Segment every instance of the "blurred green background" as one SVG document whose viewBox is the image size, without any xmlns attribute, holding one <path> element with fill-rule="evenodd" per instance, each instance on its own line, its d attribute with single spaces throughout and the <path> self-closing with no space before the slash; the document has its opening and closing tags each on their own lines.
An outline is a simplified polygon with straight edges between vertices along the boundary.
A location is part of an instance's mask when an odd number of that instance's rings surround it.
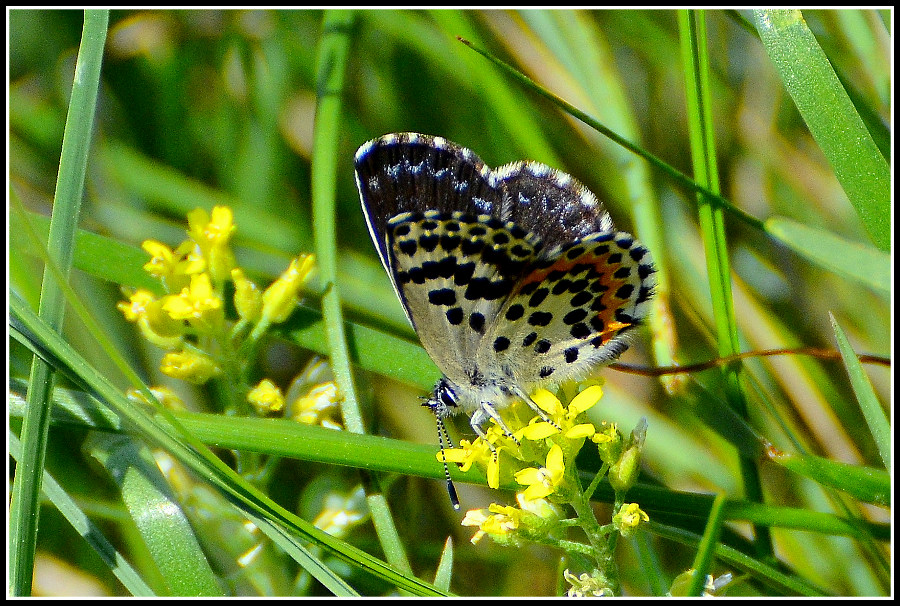
<svg viewBox="0 0 900 606">
<path fill-rule="evenodd" d="M 692 173 L 676 17 L 673 11 L 364 11 L 356 12 L 344 99 L 338 196 L 339 280 L 348 319 L 416 342 L 368 237 L 353 180 L 353 154 L 363 142 L 389 132 L 412 131 L 440 135 L 473 150 L 491 167 L 530 158 L 572 174 L 605 201 L 616 225 L 646 241 L 664 272 L 668 330 L 643 331 L 622 361 L 654 365 L 667 350 L 682 364 L 716 357 L 711 304 L 694 198 L 630 154 L 515 83 L 455 38 L 469 39 L 688 175 Z M 229 205 L 235 211 L 237 260 L 261 284 L 272 280 L 298 252 L 313 251 L 309 163 L 316 102 L 316 49 L 322 33 L 322 11 L 112 11 L 80 227 L 132 247 L 135 254 L 102 267 L 84 262 L 71 281 L 123 353 L 151 384 L 167 383 L 157 370 L 158 355 L 115 310 L 120 284 L 137 285 L 142 280 L 140 242 L 150 237 L 173 245 L 184 239 L 185 213 L 198 206 Z M 711 10 L 708 21 L 717 152 L 723 196 L 759 219 L 780 215 L 870 246 L 869 238 L 755 36 L 735 14 Z M 848 334 L 856 351 L 889 355 L 892 331 L 888 296 L 819 268 L 746 224 L 727 217 L 736 309 L 743 350 L 796 346 L 834 347 L 829 311 Z M 49 216 L 83 14 L 67 10 L 10 10 L 9 15 L 9 187 L 30 211 Z M 761 434 L 786 451 L 798 440 L 819 455 L 850 463 L 880 466 L 875 448 L 839 363 L 792 357 L 746 363 L 751 420 Z M 741 495 L 734 448 L 697 419 L 695 408 L 706 404 L 695 396 L 669 395 L 656 380 L 605 370 L 606 394 L 595 414 L 630 430 L 642 415 L 650 420 L 644 471 L 670 489 Z M 558 554 L 548 549 L 505 550 L 485 542 L 473 547 L 446 500 L 442 482 L 399 477 L 388 495 L 417 573 L 430 579 L 446 534 L 453 534 L 458 548 L 452 590 L 463 595 L 551 595 L 555 590 Z M 888 156 L 891 82 L 889 16 L 878 11 L 803 11 L 807 22 L 849 90 L 884 155 Z M 880 595 L 886 590 L 875 555 L 849 538 L 775 529 L 776 554 L 801 576 L 837 595 Z M 52 508 L 43 508 L 39 548 L 41 568 L 62 570 L 43 592 L 84 595 L 87 591 L 69 583 L 86 582 L 97 593 L 117 595 L 122 589 Z M 423 387 L 360 371 L 357 377 L 374 432 L 422 443 L 436 443 L 433 419 L 418 404 Z M 53 427 L 47 468 L 65 471 L 66 485 L 124 546 L 134 542 L 119 524 L 114 490 L 80 453 L 88 431 Z M 673 542 L 646 536 L 620 543 L 620 565 L 629 595 L 651 594 L 640 555 L 651 545 L 659 566 L 670 578 L 691 566 L 693 550 Z M 336 484 L 351 482 L 354 472 L 284 463 L 275 498 L 309 518 L 302 505 L 330 474 Z M 763 485 L 770 503 L 843 513 L 819 486 L 766 467 Z M 260 373 L 285 385 L 312 355 L 299 343 L 274 342 L 260 363 Z M 16 254 L 15 224 L 10 227 L 9 287 L 34 302 L 40 287 L 41 264 L 36 257 Z M 69 317 L 66 338 L 111 377 L 119 376 Z M 465 507 L 483 507 L 502 498 L 485 490 L 460 486 Z M 867 367 L 881 402 L 891 401 L 890 369 Z M 12 342 L 10 375 L 26 377 L 30 357 Z M 370 528 L 363 525 L 346 540 L 378 553 Z M 721 387 L 715 373 L 697 374 L 712 398 Z M 214 410 L 207 393 L 189 393 L 197 410 Z M 885 511 L 871 508 L 859 514 L 885 521 Z M 305 302 L 315 308 L 319 287 L 313 285 Z M 238 580 L 233 580 L 237 593 L 254 593 Z M 278 576 L 297 574 L 284 562 Z M 747 584 L 736 593 L 761 591 Z"/>
</svg>

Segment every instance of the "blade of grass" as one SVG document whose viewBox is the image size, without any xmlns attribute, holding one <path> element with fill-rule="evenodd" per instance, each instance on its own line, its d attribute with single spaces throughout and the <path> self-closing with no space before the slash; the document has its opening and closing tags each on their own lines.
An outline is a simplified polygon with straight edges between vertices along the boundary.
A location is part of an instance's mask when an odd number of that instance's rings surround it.
<svg viewBox="0 0 900 606">
<path fill-rule="evenodd" d="M 139 574 L 105 537 L 101 529 L 97 527 L 49 473 L 44 471 L 41 489 L 53 505 L 66 519 L 79 534 L 93 549 L 114 575 L 133 596 L 153 596 L 154 592 L 143 580 Z M 16 435 L 9 431 L 9 453 L 17 462 L 22 456 L 22 445 Z"/>
<path fill-rule="evenodd" d="M 865 245 L 850 241 L 823 230 L 812 228 L 784 217 L 775 216 L 765 220 L 765 229 L 769 234 L 783 242 L 794 251 L 820 266 L 837 274 L 860 282 L 888 296 L 891 291 L 891 266 L 889 254 Z"/>
<path fill-rule="evenodd" d="M 886 416 L 867 376 L 857 356 L 853 350 L 844 332 L 835 320 L 834 316 L 830 315 L 831 321 L 840 351 L 851 382 L 852 387 L 877 446 L 883 463 L 889 473 L 891 469 L 891 430 L 890 423 Z"/>
<path fill-rule="evenodd" d="M 890 169 L 837 77 L 828 59 L 798 10 L 754 10 L 754 16 L 764 48 L 778 71 L 783 84 L 833 169 L 834 173 L 873 241 L 881 250 L 890 251 L 891 240 Z"/>
<path fill-rule="evenodd" d="M 77 229 L 75 236 L 75 245 L 72 267 L 97 277 L 120 285 L 146 289 L 158 295 L 163 293 L 160 282 L 141 269 L 148 259 L 147 253 L 135 246 L 93 233 L 83 229 Z M 10 212 L 9 249 L 36 257 L 41 257 L 43 246 L 35 250 L 35 241 L 31 238 L 26 225 L 20 221 L 22 214 Z M 26 211 L 24 215 L 37 234 L 38 243 L 47 241 L 50 221 L 46 216 Z M 10 196 L 15 198 L 17 207 L 22 205 L 13 191 Z"/>
<path fill-rule="evenodd" d="M 342 396 L 342 414 L 348 431 L 360 434 L 366 433 L 365 427 L 354 385 L 343 319 L 337 269 L 337 220 L 335 208 L 339 134 L 341 130 L 341 101 L 350 42 L 350 30 L 354 17 L 353 11 L 326 11 L 323 21 L 323 31 L 317 62 L 317 90 L 318 98 L 313 137 L 312 174 L 313 225 L 320 277 L 323 287 L 322 306 L 329 349 L 331 367 Z M 411 573 L 411 567 L 377 477 L 373 475 L 366 484 L 376 487 L 366 498 L 378 537 L 389 563 L 404 572 Z"/>
<path fill-rule="evenodd" d="M 63 138 L 49 237 L 49 255 L 67 276 L 72 263 L 74 240 L 83 193 L 87 159 L 93 125 L 99 80 L 109 16 L 108 10 L 85 10 L 82 40 L 75 67 L 75 74 Z M 12 595 L 23 596 L 30 595 L 33 571 L 39 512 L 38 499 L 44 464 L 49 423 L 49 407 L 53 378 L 49 367 L 36 357 L 32 361 L 30 382 L 27 396 L 29 404 L 22 431 L 23 457 L 16 469 L 10 508 L 10 590 Z M 55 331 L 61 329 L 66 301 L 55 275 L 45 266 L 39 313 Z"/>
<path fill-rule="evenodd" d="M 890 507 L 891 498 L 891 478 L 889 473 L 884 470 L 848 464 L 811 455 L 796 456 L 785 453 L 773 454 L 770 458 L 787 469 L 810 478 L 822 484 L 843 491 L 864 502 Z"/>
<path fill-rule="evenodd" d="M 435 574 L 435 578 L 434 582 L 435 586 L 445 591 L 449 591 L 449 588 L 452 578 L 454 555 L 454 551 L 452 537 L 448 537 L 445 542 Z"/>
<path fill-rule="evenodd" d="M 689 596 L 698 596 L 702 595 L 707 575 L 713 560 L 715 546 L 718 541 L 724 519 L 724 514 L 726 500 L 724 494 L 720 494 L 715 497 L 712 505 L 705 530 L 698 548 L 692 567 L 694 571 L 687 594 Z"/>
<path fill-rule="evenodd" d="M 106 434 L 99 434 L 88 442 L 89 454 L 107 470 L 111 479 L 119 487 L 124 505 L 168 586 L 168 596 L 222 596 L 223 592 L 190 523 L 147 448 L 126 436 Z"/>
<path fill-rule="evenodd" d="M 692 157 L 695 179 L 715 193 L 719 191 L 711 100 L 708 80 L 709 64 L 706 43 L 705 17 L 703 11 L 682 11 L 678 13 L 682 55 L 686 80 L 687 111 L 689 117 Z M 708 279 L 716 327 L 718 354 L 724 358 L 741 352 L 731 288 L 731 275 L 723 213 L 723 209 L 701 194 L 698 198 L 699 219 L 705 251 Z M 725 394 L 730 407 L 742 418 L 747 419 L 747 406 L 739 375 L 741 363 L 724 366 L 722 372 L 726 387 Z M 754 459 L 743 456 L 739 460 L 746 495 L 750 501 L 762 502 L 762 490 L 759 472 Z M 771 533 L 764 526 L 756 529 L 758 554 L 762 556 L 772 555 Z"/>
</svg>

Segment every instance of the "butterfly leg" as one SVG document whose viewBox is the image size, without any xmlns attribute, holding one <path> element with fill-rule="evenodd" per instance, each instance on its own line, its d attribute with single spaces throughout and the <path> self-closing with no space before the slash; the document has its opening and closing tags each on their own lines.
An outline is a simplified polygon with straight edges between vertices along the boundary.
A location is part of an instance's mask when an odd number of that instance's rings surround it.
<svg viewBox="0 0 900 606">
<path fill-rule="evenodd" d="M 549 423 L 558 429 L 560 429 L 558 425 L 547 415 L 546 411 L 542 409 L 532 400 L 530 396 L 517 386 L 513 386 L 512 390 L 515 395 L 521 399 L 535 412 L 540 416 L 542 420 Z"/>
<path fill-rule="evenodd" d="M 489 446 L 493 452 L 496 452 L 495 446 L 487 439 L 487 435 L 482 426 L 488 419 L 492 419 L 499 425 L 506 435 L 510 437 L 516 444 L 520 444 L 518 440 L 513 434 L 490 402 L 482 402 L 480 407 L 473 413 L 470 422 L 471 426 L 478 436 L 482 438 Z"/>
</svg>

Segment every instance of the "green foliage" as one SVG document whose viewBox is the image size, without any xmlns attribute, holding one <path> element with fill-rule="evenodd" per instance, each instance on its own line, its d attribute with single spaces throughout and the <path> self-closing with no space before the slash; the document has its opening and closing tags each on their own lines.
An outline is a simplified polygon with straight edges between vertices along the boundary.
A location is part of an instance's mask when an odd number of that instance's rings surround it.
<svg viewBox="0 0 900 606">
<path fill-rule="evenodd" d="M 701 67 L 710 106 L 688 112 L 676 14 L 671 11 L 358 11 L 326 18 L 322 11 L 111 11 L 93 125 L 66 122 L 91 113 L 73 79 L 84 23 L 80 11 L 9 11 L 9 274 L 12 305 L 10 445 L 32 505 L 44 498 L 36 543 L 16 544 L 16 592 L 25 592 L 29 550 L 41 567 L 53 558 L 67 564 L 62 578 L 34 593 L 80 594 L 83 579 L 105 594 L 374 595 L 449 592 L 464 595 L 549 595 L 584 571 L 574 558 L 558 568 L 553 548 L 503 549 L 485 542 L 475 545 L 446 498 L 432 417 L 417 404 L 439 373 L 419 346 L 370 243 L 353 182 L 353 154 L 361 143 L 388 132 L 415 131 L 443 136 L 476 151 L 490 167 L 530 158 L 571 173 L 604 200 L 615 222 L 652 248 L 661 284 L 652 317 L 622 361 L 660 366 L 709 360 L 721 354 L 720 336 L 733 329 L 741 351 L 798 346 L 840 348 L 846 363 L 796 356 L 747 360 L 736 373 L 748 412 L 730 409 L 732 379 L 717 368 L 663 381 L 604 370 L 604 397 L 588 416 L 630 428 L 648 419 L 641 477 L 626 497 L 649 514 L 650 524 L 617 543 L 619 582 L 628 596 L 661 593 L 695 563 L 717 578 L 733 573 L 729 595 L 886 595 L 890 590 L 889 434 L 890 369 L 854 363 L 852 352 L 886 355 L 892 343 L 888 179 L 891 84 L 889 16 L 876 11 L 707 12 Z M 148 287 L 140 243 L 151 238 L 173 246 L 184 239 L 187 211 L 227 204 L 234 212 L 236 261 L 258 284 L 268 284 L 300 253 L 316 252 L 331 272 L 306 287 L 302 309 L 264 338 L 249 374 L 287 387 L 314 352 L 340 357 L 340 372 L 351 370 L 361 421 L 372 437 L 309 427 L 283 419 L 245 419 L 223 415 L 222 388 L 186 386 L 159 373 L 160 355 L 116 309 L 121 286 Z M 63 135 L 86 153 L 83 203 L 62 215 L 74 245 L 62 341 L 25 309 L 37 307 L 45 258 L 30 231 L 47 244 L 49 213 L 81 190 Z M 714 166 L 723 208 L 718 254 L 730 267 L 730 297 L 710 286 L 696 186 L 678 174 L 693 175 L 690 128 L 705 121 L 705 165 Z M 506 63 L 633 144 L 641 158 L 606 138 L 457 40 L 457 35 Z M 174 389 L 191 411 L 149 413 L 121 395 L 138 380 Z M 453 471 L 465 509 L 514 499 L 510 484 L 489 492 L 482 474 Z M 372 514 L 330 538 L 313 527 L 335 495 Z M 52 398 L 24 401 L 35 351 L 59 372 Z M 754 463 L 762 498 L 749 498 L 737 454 L 770 453 Z M 18 433 L 36 405 L 50 424 L 45 443 Z M 146 456 L 166 451 L 175 469 L 158 475 Z M 602 465 L 596 456 L 578 458 L 585 486 Z M 769 528 L 777 559 L 746 528 Z M 352 496 L 360 483 L 383 499 L 360 505 Z M 223 462 L 255 461 L 257 474 L 232 472 Z M 601 482 L 592 498 L 612 505 L 612 488 Z M 49 249 L 65 273 L 68 264 L 54 235 Z M 717 317 L 731 306 L 733 323 L 717 330 Z M 172 509 L 172 524 L 146 516 Z M 11 536 L 29 535 L 13 516 Z M 472 438 L 462 421 L 454 437 Z M 341 51 L 322 53 L 324 39 Z"/>
</svg>

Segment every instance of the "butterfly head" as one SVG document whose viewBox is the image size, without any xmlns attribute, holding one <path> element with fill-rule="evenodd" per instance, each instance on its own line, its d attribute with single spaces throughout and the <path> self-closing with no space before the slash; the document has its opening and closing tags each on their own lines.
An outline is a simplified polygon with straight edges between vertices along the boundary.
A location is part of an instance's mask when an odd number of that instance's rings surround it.
<svg viewBox="0 0 900 606">
<path fill-rule="evenodd" d="M 446 377 L 442 377 L 435 386 L 431 397 L 422 404 L 429 408 L 434 414 L 439 421 L 457 413 L 460 405 L 456 389 L 453 385 Z"/>
</svg>

